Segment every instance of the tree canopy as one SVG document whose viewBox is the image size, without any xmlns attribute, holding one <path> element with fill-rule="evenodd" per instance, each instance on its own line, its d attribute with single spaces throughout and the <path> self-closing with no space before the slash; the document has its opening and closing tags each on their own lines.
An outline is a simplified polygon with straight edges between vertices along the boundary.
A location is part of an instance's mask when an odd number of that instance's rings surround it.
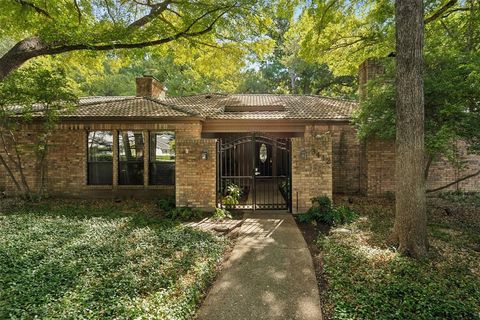
<svg viewBox="0 0 480 320">
<path fill-rule="evenodd" d="M 175 42 L 186 42 L 216 47 L 228 47 L 231 43 L 254 42 L 268 24 L 268 8 L 263 1 L 243 0 L 230 1 L 201 0 L 195 1 L 147 0 L 143 1 L 131 0 L 127 1 L 107 0 L 72 0 L 60 2 L 53 0 L 40 1 L 32 0 L 0 0 L 2 11 L 0 18 L 0 37 L 6 45 L 7 50 L 0 59 L 0 80 L 32 58 L 75 51 L 104 51 L 116 49 L 135 49 L 162 45 Z"/>
<path fill-rule="evenodd" d="M 426 149 L 428 159 L 424 175 L 428 175 L 429 164 L 434 160 L 443 157 L 449 158 L 450 162 L 461 168 L 462 164 L 457 142 L 462 141 L 467 143 L 470 152 L 478 152 L 480 148 L 480 83 L 480 36 L 479 21 L 480 5 L 477 1 L 466 2 L 462 7 L 450 7 L 436 20 L 431 20 L 426 29 L 424 78 L 425 108 L 425 127 Z M 382 63 L 386 66 L 386 72 L 384 76 L 371 83 L 368 87 L 368 98 L 362 104 L 355 117 L 355 121 L 361 138 L 376 137 L 387 139 L 395 138 L 395 84 L 392 80 L 394 71 L 393 58 L 385 58 Z"/>
<path fill-rule="evenodd" d="M 67 76 L 75 87 L 77 95 L 109 95 L 132 94 L 134 89 L 133 78 L 146 73 L 154 75 L 166 83 L 171 95 L 205 92 L 247 92 L 317 94 L 356 99 L 357 84 L 356 79 L 358 65 L 367 58 L 391 55 L 395 51 L 394 34 L 394 2 L 389 0 L 367 1 L 327 0 L 297 1 L 275 0 L 221 0 L 172 1 L 168 0 L 70 0 L 62 2 L 51 0 L 0 0 L 2 11 L 0 15 L 0 80 L 12 71 L 34 58 L 36 62 L 65 67 Z M 479 33 L 478 0 L 429 0 L 425 3 L 426 43 L 425 52 L 427 56 L 447 52 L 452 56 L 465 50 L 478 51 Z"/>
</svg>

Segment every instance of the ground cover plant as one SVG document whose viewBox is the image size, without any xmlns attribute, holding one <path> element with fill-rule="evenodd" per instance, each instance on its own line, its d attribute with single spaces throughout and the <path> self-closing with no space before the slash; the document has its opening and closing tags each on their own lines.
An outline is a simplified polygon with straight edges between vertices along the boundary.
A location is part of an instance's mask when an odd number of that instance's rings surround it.
<svg viewBox="0 0 480 320">
<path fill-rule="evenodd" d="M 350 207 L 343 205 L 337 206 L 333 206 L 330 198 L 326 196 L 319 196 L 311 199 L 312 205 L 305 213 L 298 214 L 297 218 L 300 223 L 322 223 L 330 226 L 335 225 L 340 225 L 353 222 L 358 216 Z"/>
<path fill-rule="evenodd" d="M 50 202 L 10 206 L 0 205 L 0 318 L 104 319 L 108 318 L 127 319 L 151 318 L 162 319 L 190 319 L 202 295 L 214 276 L 216 268 L 228 244 L 226 240 L 208 233 L 184 227 L 180 224 L 162 219 L 152 212 L 154 205 L 148 206 L 135 202 L 128 205 L 104 202 L 78 202 Z"/>
<path fill-rule="evenodd" d="M 458 191 L 453 191 L 443 192 L 438 194 L 438 197 L 445 200 L 462 205 L 472 205 L 478 207 L 480 207 L 480 193 L 470 192 L 464 192 L 460 190 Z"/>
<path fill-rule="evenodd" d="M 353 223 L 339 227 L 333 227 L 327 235 L 320 235 L 317 241 L 320 256 L 322 262 L 323 276 L 326 286 L 323 299 L 327 319 L 480 319 L 480 231 L 477 225 L 458 219 L 446 219 L 437 215 L 430 215 L 428 229 L 430 245 L 430 252 L 427 259 L 417 260 L 402 256 L 391 247 L 388 240 L 393 224 L 393 205 L 364 202 L 358 203 L 353 205 L 354 210 L 360 213 L 360 218 Z"/>
</svg>

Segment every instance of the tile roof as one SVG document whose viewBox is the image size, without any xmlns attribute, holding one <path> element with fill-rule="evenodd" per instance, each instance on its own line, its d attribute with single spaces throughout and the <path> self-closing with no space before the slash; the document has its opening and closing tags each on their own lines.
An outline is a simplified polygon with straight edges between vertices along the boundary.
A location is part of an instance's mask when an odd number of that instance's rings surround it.
<svg viewBox="0 0 480 320">
<path fill-rule="evenodd" d="M 93 118 L 121 118 L 138 117 L 151 118 L 174 117 L 199 117 L 207 119 L 258 120 L 296 119 L 311 120 L 349 120 L 358 102 L 317 96 L 299 95 L 255 94 L 201 94 L 192 96 L 168 97 L 162 100 L 129 96 L 95 97 L 88 97 L 80 98 L 78 106 L 73 113 L 65 114 L 64 117 Z"/>
<path fill-rule="evenodd" d="M 176 108 L 169 106 L 152 99 L 149 99 L 129 96 L 121 97 L 115 96 L 117 97 L 90 97 L 80 98 L 78 106 L 73 113 L 65 114 L 64 117 L 96 117 L 100 118 L 105 117 L 112 118 L 145 117 L 188 117 L 193 115 Z"/>
</svg>

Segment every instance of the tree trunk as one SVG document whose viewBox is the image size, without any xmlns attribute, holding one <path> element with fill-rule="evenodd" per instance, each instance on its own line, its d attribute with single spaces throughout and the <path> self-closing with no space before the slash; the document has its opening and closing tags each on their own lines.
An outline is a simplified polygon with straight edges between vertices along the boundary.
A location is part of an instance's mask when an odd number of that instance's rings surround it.
<svg viewBox="0 0 480 320">
<path fill-rule="evenodd" d="M 424 162 L 424 103 L 422 74 L 423 66 L 423 37 L 424 33 L 423 6 L 422 0 L 396 0 L 396 56 L 397 60 L 396 79 L 396 111 L 397 115 L 396 128 L 396 212 L 392 240 L 397 243 L 399 252 L 417 258 L 425 256 L 428 248 Z"/>
</svg>

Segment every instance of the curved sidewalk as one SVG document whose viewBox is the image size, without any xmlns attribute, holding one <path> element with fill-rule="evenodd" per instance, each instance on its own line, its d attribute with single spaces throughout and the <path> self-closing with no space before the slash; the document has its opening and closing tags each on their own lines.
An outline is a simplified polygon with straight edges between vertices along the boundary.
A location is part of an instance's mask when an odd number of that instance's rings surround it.
<svg viewBox="0 0 480 320">
<path fill-rule="evenodd" d="M 322 319 L 318 288 L 311 256 L 301 233 L 291 215 L 287 213 L 280 213 L 273 211 L 258 211 L 246 214 L 246 219 L 239 231 L 239 237 L 230 257 L 197 313 L 196 319 L 207 320 L 290 319 L 318 320 Z"/>
</svg>

